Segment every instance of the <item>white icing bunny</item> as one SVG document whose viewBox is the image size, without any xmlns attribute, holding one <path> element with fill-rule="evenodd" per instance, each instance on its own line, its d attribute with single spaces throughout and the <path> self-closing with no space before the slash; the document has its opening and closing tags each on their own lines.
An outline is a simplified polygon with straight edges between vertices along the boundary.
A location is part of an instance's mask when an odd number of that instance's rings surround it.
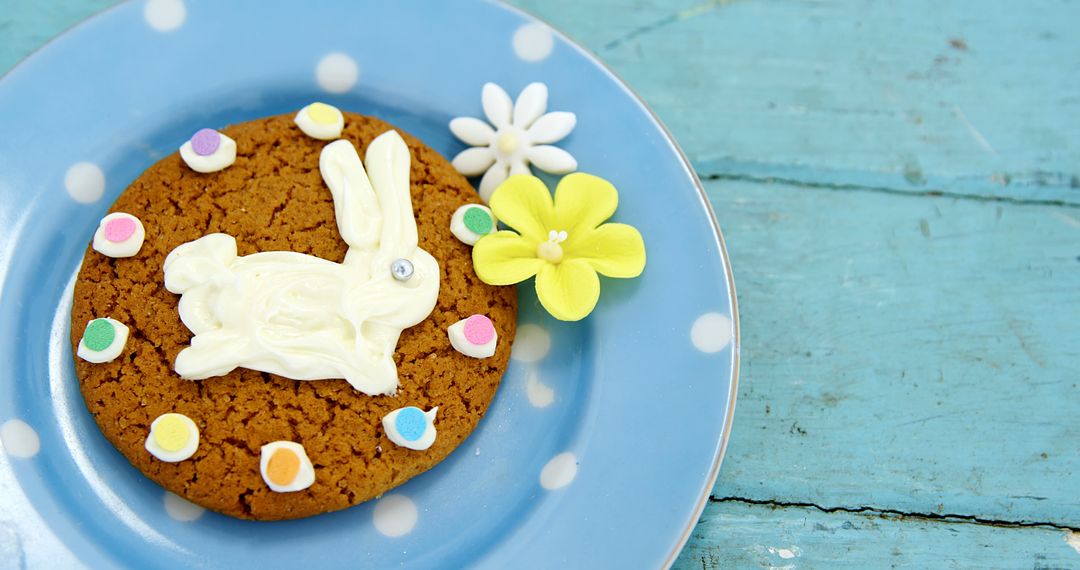
<svg viewBox="0 0 1080 570">
<path fill-rule="evenodd" d="M 165 286 L 169 291 L 183 295 L 178 304 L 181 320 L 194 334 L 190 346 L 179 353 L 174 367 L 182 378 L 201 379 L 226 374 L 239 366 L 301 380 L 341 378 L 368 395 L 393 394 L 399 383 L 393 355 L 401 331 L 424 320 L 434 307 L 438 295 L 440 271 L 436 260 L 419 246 L 409 187 L 410 153 L 397 131 L 386 132 L 370 143 L 365 158 L 367 172 L 351 142 L 341 139 L 325 146 L 320 157 L 320 171 L 333 196 L 339 233 L 350 248 L 341 264 L 294 252 L 262 252 L 238 258 L 235 239 L 227 234 L 211 234 L 173 249 L 164 262 Z M 401 282 L 390 271 L 397 259 L 408 259 L 414 268 L 411 277 Z"/>
</svg>

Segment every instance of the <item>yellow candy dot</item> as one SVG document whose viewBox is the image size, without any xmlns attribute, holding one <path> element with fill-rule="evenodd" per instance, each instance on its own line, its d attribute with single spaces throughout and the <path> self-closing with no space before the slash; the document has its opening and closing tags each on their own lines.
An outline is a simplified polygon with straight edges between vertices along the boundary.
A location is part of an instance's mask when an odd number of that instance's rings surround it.
<svg viewBox="0 0 1080 570">
<path fill-rule="evenodd" d="M 174 452 L 183 449 L 188 442 L 191 436 L 188 425 L 182 420 L 183 416 L 176 414 L 165 414 L 158 419 L 153 429 L 153 435 L 155 443 L 164 450 L 170 452 Z"/>
<path fill-rule="evenodd" d="M 317 123 L 322 124 L 331 124 L 336 122 L 337 118 L 337 113 L 334 108 L 326 104 L 319 102 L 310 104 L 307 111 L 311 119 Z"/>
</svg>

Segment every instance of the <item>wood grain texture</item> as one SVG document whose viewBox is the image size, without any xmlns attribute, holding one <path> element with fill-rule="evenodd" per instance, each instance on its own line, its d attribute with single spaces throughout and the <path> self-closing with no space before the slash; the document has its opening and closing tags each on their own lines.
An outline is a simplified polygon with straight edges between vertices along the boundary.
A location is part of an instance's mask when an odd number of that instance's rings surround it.
<svg viewBox="0 0 1080 570">
<path fill-rule="evenodd" d="M 1072 28 L 1080 18 L 1080 3 L 1056 0 L 967 2 L 914 1 L 700 0 L 592 0 L 588 2 L 520 0 L 516 3 L 543 17 L 599 55 L 645 98 L 672 130 L 701 175 L 741 176 L 756 179 L 779 178 L 811 184 L 865 187 L 917 193 L 937 192 L 1080 203 L 1080 46 L 1080 36 Z"/>
<path fill-rule="evenodd" d="M 519 2 L 582 42 L 626 78 L 671 128 L 704 179 L 726 235 L 738 286 L 743 326 L 743 375 L 733 437 L 714 496 L 898 513 L 947 514 L 1012 523 L 1080 526 L 1080 501 L 1076 501 L 1080 347 L 1075 308 L 1080 300 L 1080 204 L 1077 106 L 1080 102 L 1080 50 L 1067 28 L 1080 12 L 1076 2 L 990 3 L 891 2 L 607 1 L 580 3 L 523 0 Z M 998 546 L 990 557 L 977 547 L 957 548 L 949 558 L 936 555 L 958 531 L 936 519 L 890 521 L 892 541 L 875 538 L 858 544 L 854 566 L 1076 566 L 1077 552 L 1060 546 L 1052 563 L 1035 558 L 1045 545 L 1002 535 L 999 526 L 970 524 L 971 532 Z M 716 567 L 830 567 L 854 549 L 838 538 L 820 537 L 822 557 L 788 561 L 740 555 L 756 551 L 754 532 L 775 537 L 784 517 L 763 507 L 745 507 L 761 511 L 758 530 L 721 517 L 704 516 L 678 565 L 710 567 L 697 554 L 722 552 Z M 789 533 L 814 537 L 814 528 L 794 526 Z M 708 513 L 729 512 L 726 502 L 710 505 Z"/>
<path fill-rule="evenodd" d="M 594 51 L 644 97 L 671 129 L 702 175 L 728 241 L 743 314 L 743 376 L 733 436 L 713 498 L 677 564 L 678 568 L 949 567 L 1080 567 L 1080 502 L 1072 492 L 1080 485 L 1080 390 L 1080 34 L 1080 2 L 1065 0 L 954 2 L 931 1 L 689 0 L 514 0 Z M 109 0 L 56 0 L 47 4 L 0 0 L 0 69 Z"/>
<path fill-rule="evenodd" d="M 1075 342 L 1080 292 L 1080 210 L 1065 207 L 1005 205 L 972 200 L 848 192 L 743 182 L 711 181 L 706 186 L 725 232 L 739 288 L 743 331 L 743 374 L 733 436 L 715 496 L 812 503 L 825 507 L 869 507 L 928 514 L 952 513 L 1019 522 L 1045 522 L 1080 527 L 1080 504 L 1075 495 L 1080 459 L 1077 454 L 1080 344 Z"/>
<path fill-rule="evenodd" d="M 47 1 L 27 0 L 0 0 L 0 74 L 5 73 L 25 57 L 54 37 L 92 15 L 117 3 L 116 0 L 51 0 Z"/>
<path fill-rule="evenodd" d="M 961 520 L 936 520 L 913 517 L 882 516 L 875 513 L 827 512 L 805 507 L 774 507 L 736 503 L 711 503 L 706 509 L 690 543 L 675 566 L 676 570 L 724 570 L 738 568 L 758 568 L 774 570 L 793 570 L 797 568 L 859 569 L 876 568 L 1024 568 L 1042 570 L 1076 568 L 1080 535 L 1050 527 L 1027 527 L 979 524 Z"/>
</svg>

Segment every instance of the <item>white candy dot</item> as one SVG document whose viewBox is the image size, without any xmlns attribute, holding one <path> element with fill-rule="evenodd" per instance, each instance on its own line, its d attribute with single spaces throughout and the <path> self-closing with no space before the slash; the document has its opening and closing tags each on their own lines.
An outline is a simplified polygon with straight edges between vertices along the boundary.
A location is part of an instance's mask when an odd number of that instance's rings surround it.
<svg viewBox="0 0 1080 570">
<path fill-rule="evenodd" d="M 398 494 L 384 496 L 376 502 L 373 513 L 374 525 L 379 532 L 388 537 L 400 537 L 412 531 L 418 520 L 418 510 L 416 504 L 406 496 Z"/>
<path fill-rule="evenodd" d="M 167 513 L 172 519 L 182 522 L 188 522 L 193 521 L 199 518 L 204 514 L 206 509 L 189 501 L 170 492 L 166 491 L 164 495 L 164 506 Z"/>
<path fill-rule="evenodd" d="M 551 347 L 551 338 L 549 333 L 541 327 L 535 324 L 525 324 L 518 327 L 512 347 L 511 359 L 528 364 L 542 360 L 548 353 Z"/>
<path fill-rule="evenodd" d="M 183 0 L 148 0 L 144 8 L 144 17 L 149 26 L 155 30 L 162 32 L 166 32 L 174 30 L 180 27 L 184 22 L 186 18 L 186 9 Z"/>
<path fill-rule="evenodd" d="M 528 399 L 531 405 L 537 408 L 543 408 L 552 404 L 555 399 L 555 392 L 551 387 L 544 384 L 540 381 L 538 372 L 534 369 L 530 369 L 527 374 L 526 385 L 526 391 Z"/>
<path fill-rule="evenodd" d="M 0 428 L 0 443 L 8 454 L 14 457 L 25 458 L 30 458 L 36 455 L 40 448 L 40 440 L 36 431 L 22 420 L 12 419 L 5 422 Z"/>
<path fill-rule="evenodd" d="M 90 162 L 80 162 L 73 165 L 67 170 L 64 183 L 67 191 L 74 200 L 81 203 L 90 203 L 95 202 L 103 196 L 105 189 L 105 176 L 101 168 Z"/>
<path fill-rule="evenodd" d="M 732 322 L 730 318 L 719 313 L 709 312 L 698 317 L 692 326 L 690 334 L 693 345 L 699 350 L 706 353 L 715 353 L 721 351 L 730 343 L 732 336 Z"/>
<path fill-rule="evenodd" d="M 538 22 L 523 25 L 517 29 L 513 37 L 513 48 L 518 57 L 525 61 L 534 62 L 542 60 L 549 56 L 553 49 L 554 39 L 551 30 L 545 25 Z"/>
<path fill-rule="evenodd" d="M 349 90 L 356 84 L 358 76 L 358 65 L 354 59 L 343 53 L 332 53 L 323 57 L 319 62 L 316 69 L 316 78 L 320 87 L 331 93 L 343 93 Z"/>
</svg>

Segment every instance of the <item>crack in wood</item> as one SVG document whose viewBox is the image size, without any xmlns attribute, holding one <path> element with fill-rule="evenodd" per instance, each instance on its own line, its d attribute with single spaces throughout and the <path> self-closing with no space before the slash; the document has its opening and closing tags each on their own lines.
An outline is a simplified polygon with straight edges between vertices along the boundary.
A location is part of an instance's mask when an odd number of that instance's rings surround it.
<svg viewBox="0 0 1080 570">
<path fill-rule="evenodd" d="M 648 33 L 656 31 L 664 27 L 676 22 L 698 16 L 730 3 L 734 0 L 712 0 L 672 14 L 636 28 L 624 35 L 609 42 L 603 46 L 601 50 L 610 50 L 628 41 Z"/>
<path fill-rule="evenodd" d="M 1051 522 L 1031 521 L 1012 521 L 949 513 L 912 512 L 868 506 L 850 507 L 827 507 L 808 502 L 767 500 L 762 500 L 739 497 L 718 497 L 710 495 L 709 501 L 713 503 L 736 503 L 781 509 L 786 508 L 810 508 L 825 513 L 846 513 L 891 518 L 925 520 L 937 522 L 961 524 L 973 524 L 1006 528 L 1041 528 L 1075 532 L 1080 532 L 1080 528 Z"/>
<path fill-rule="evenodd" d="M 931 189 L 917 191 L 903 190 L 885 187 L 845 183 L 837 183 L 817 182 L 788 178 L 768 176 L 758 176 L 743 174 L 733 174 L 713 173 L 700 175 L 701 179 L 707 181 L 732 181 L 768 184 L 781 184 L 799 187 L 839 191 L 858 191 L 906 197 L 935 197 L 982 202 L 1004 203 L 1025 206 L 1049 206 L 1076 209 L 1080 209 L 1080 204 L 1074 204 L 1063 200 L 1027 199 L 1004 196 L 985 196 Z"/>
</svg>

